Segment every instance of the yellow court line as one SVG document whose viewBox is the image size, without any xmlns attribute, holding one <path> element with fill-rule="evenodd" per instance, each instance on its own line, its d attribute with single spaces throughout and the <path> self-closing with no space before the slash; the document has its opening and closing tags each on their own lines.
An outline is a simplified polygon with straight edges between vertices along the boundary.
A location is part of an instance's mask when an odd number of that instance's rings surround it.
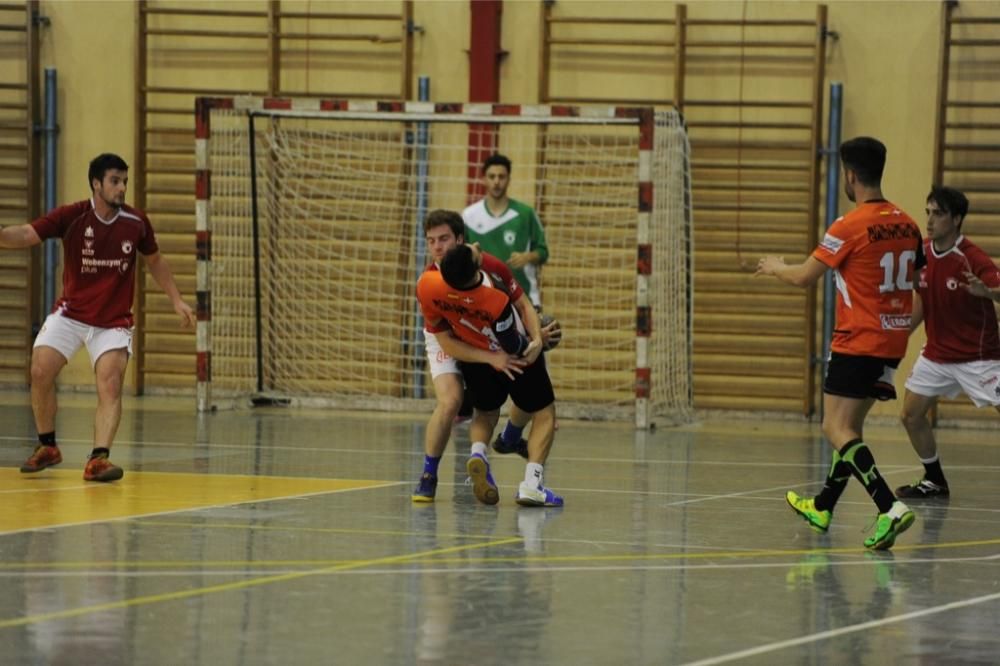
<svg viewBox="0 0 1000 666">
<path fill-rule="evenodd" d="M 561 563 L 572 562 L 645 561 L 725 558 L 730 559 L 746 559 L 758 557 L 798 556 L 815 554 L 836 555 L 853 555 L 871 553 L 877 558 L 881 551 L 873 551 L 863 548 L 843 547 L 782 550 L 723 551 L 708 551 L 689 553 L 629 554 L 495 557 L 479 559 L 478 563 L 538 562 Z M 374 560 L 282 560 L 184 561 L 91 561 L 0 563 L 0 570 L 43 570 L 49 568 L 81 569 L 90 567 L 137 568 L 233 567 L 246 566 L 267 567 L 290 566 L 306 566 L 341 567 L 366 566 Z M 891 553 L 899 551 L 912 551 L 924 549 L 945 549 L 1000 545 L 1000 539 L 899 546 L 893 548 L 882 561 L 886 563 L 907 564 L 906 560 L 897 561 L 891 558 Z M 468 560 L 462 559 L 458 560 L 435 557 L 466 548 L 476 548 L 476 543 L 468 546 L 453 547 L 459 550 L 444 549 L 422 553 L 432 564 L 467 564 Z M 398 563 L 390 559 L 377 564 L 391 564 Z M 477 546 L 487 547 L 498 543 L 491 542 Z M 322 571 L 326 574 L 341 569 Z M 511 537 L 515 542 L 521 537 Z M 399 563 L 408 561 L 402 558 Z M 302 572 L 310 574 L 321 572 Z"/>
<path fill-rule="evenodd" d="M 476 549 L 522 542 L 523 538 L 517 537 L 479 544 L 452 547 L 402 555 L 384 557 L 333 566 L 316 570 L 283 574 L 230 583 L 215 585 L 202 588 L 146 596 L 106 603 L 0 621 L 0 629 L 28 625 L 42 622 L 143 605 L 183 599 L 222 592 L 226 592 L 299 579 L 311 576 L 386 564 L 393 564 L 435 555 L 459 552 Z"/>
<path fill-rule="evenodd" d="M 414 530 L 409 531 L 395 530 L 374 530 L 343 528 L 328 528 L 281 526 L 253 526 L 245 524 L 217 523 L 190 523 L 170 521 L 133 521 L 132 525 L 149 526 L 160 526 L 177 527 L 187 529 L 197 528 L 208 529 L 234 529 L 258 531 L 284 531 L 314 533 L 328 533 L 378 536 L 418 536 L 427 535 L 428 531 Z M 491 539 L 489 535 L 476 535 L 455 533 L 449 534 L 443 534 L 437 533 L 437 538 Z"/>
<path fill-rule="evenodd" d="M 646 561 L 725 558 L 726 559 L 741 559 L 762 557 L 798 556 L 812 554 L 854 554 L 873 553 L 876 557 L 881 553 L 887 553 L 883 562 L 890 563 L 905 564 L 906 560 L 894 561 L 889 554 L 900 551 L 911 551 L 925 549 L 937 549 L 1000 545 L 1000 539 L 989 540 L 896 546 L 889 551 L 875 551 L 865 548 L 822 548 L 782 550 L 730 551 L 709 551 L 694 553 L 635 554 L 605 555 L 530 556 L 485 558 L 478 561 L 484 563 L 517 562 L 545 562 L 558 563 L 569 562 Z M 463 560 L 451 560 L 445 559 L 431 559 L 434 564 L 468 563 Z"/>
</svg>

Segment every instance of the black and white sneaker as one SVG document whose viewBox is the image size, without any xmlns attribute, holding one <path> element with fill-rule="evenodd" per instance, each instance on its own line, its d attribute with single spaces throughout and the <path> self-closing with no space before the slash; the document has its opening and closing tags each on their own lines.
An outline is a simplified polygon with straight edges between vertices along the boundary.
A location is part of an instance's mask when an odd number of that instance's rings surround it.
<svg viewBox="0 0 1000 666">
<path fill-rule="evenodd" d="M 502 434 L 499 434 L 493 444 L 493 450 L 500 454 L 506 454 L 515 453 L 527 460 L 528 454 L 527 441 L 521 437 L 516 444 L 509 444 L 503 440 Z"/>
<path fill-rule="evenodd" d="M 921 478 L 912 484 L 898 487 L 895 491 L 896 497 L 903 499 L 912 499 L 935 498 L 935 497 L 946 498 L 951 494 L 946 484 L 938 484 L 925 478 Z"/>
</svg>

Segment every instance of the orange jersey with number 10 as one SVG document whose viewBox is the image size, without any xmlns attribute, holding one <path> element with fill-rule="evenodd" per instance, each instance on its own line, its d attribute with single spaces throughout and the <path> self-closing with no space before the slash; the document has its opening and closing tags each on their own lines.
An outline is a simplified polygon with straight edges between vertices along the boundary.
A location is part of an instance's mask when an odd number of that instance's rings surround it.
<svg viewBox="0 0 1000 666">
<path fill-rule="evenodd" d="M 917 268 L 923 264 L 919 227 L 907 214 L 889 202 L 883 200 L 864 203 L 835 221 L 812 256 L 834 270 L 837 293 L 836 321 L 831 347 L 833 351 L 844 354 L 885 358 L 902 358 L 905 354 L 912 316 L 914 278 Z"/>
</svg>

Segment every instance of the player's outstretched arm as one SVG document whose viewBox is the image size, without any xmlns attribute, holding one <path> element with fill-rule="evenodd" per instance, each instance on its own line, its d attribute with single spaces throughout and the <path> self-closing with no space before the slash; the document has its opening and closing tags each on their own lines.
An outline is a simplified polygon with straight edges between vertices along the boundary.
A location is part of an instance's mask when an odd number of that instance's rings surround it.
<svg viewBox="0 0 1000 666">
<path fill-rule="evenodd" d="M 0 248 L 7 249 L 17 249 L 35 246 L 42 241 L 31 224 L 23 224 L 14 226 L 0 227 Z"/>
<path fill-rule="evenodd" d="M 196 321 L 196 316 L 190 307 L 184 301 L 181 296 L 168 263 L 159 251 L 149 255 L 145 255 L 145 259 L 150 272 L 156 282 L 168 296 L 176 312 L 181 318 L 181 325 L 186 328 L 194 325 Z"/>
<path fill-rule="evenodd" d="M 963 275 L 966 281 L 962 285 L 971 295 L 992 300 L 996 302 L 1000 302 L 1000 288 L 993 289 L 989 287 L 979 278 L 973 273 L 966 271 Z"/>
<path fill-rule="evenodd" d="M 809 287 L 815 284 L 827 269 L 826 265 L 810 255 L 802 264 L 786 264 L 783 257 L 775 256 L 765 256 L 758 261 L 755 277 L 763 275 L 773 275 L 781 281 L 799 287 Z"/>
</svg>

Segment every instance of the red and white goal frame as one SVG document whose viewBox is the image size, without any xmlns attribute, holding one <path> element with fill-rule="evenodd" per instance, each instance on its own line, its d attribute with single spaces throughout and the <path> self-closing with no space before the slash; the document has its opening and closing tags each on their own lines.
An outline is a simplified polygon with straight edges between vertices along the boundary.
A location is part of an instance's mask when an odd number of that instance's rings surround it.
<svg viewBox="0 0 1000 666">
<path fill-rule="evenodd" d="M 590 106 L 451 103 L 238 97 L 199 97 L 196 101 L 196 259 L 197 331 L 196 336 L 197 370 L 196 399 L 199 412 L 212 409 L 212 211 L 212 166 L 209 147 L 212 140 L 212 111 L 222 109 L 250 114 L 262 113 L 272 115 L 293 114 L 297 117 L 325 117 L 352 120 L 377 118 L 407 122 L 470 122 L 488 124 L 501 121 L 507 123 L 594 124 L 596 119 L 606 124 L 631 125 L 635 127 L 638 168 L 636 179 L 636 240 L 634 413 L 636 428 L 650 427 L 650 389 L 655 379 L 650 366 L 650 340 L 653 333 L 653 305 L 650 301 L 650 280 L 654 267 L 653 245 L 650 241 L 650 227 L 657 199 L 652 171 L 654 141 L 656 134 L 656 112 L 653 107 L 631 106 Z M 470 164 L 478 164 L 482 160 L 472 156 L 470 147 Z M 492 148 L 488 146 L 477 148 L 483 152 Z"/>
</svg>

